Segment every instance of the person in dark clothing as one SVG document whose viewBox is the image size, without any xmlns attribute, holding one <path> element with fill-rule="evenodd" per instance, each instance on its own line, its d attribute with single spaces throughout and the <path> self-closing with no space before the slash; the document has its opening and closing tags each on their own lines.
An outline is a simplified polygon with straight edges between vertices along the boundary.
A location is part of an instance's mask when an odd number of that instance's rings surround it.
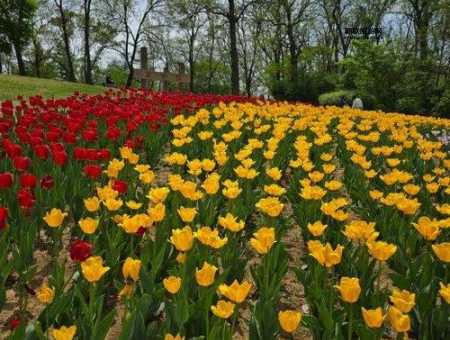
<svg viewBox="0 0 450 340">
<path fill-rule="evenodd" d="M 342 107 L 346 106 L 347 104 L 346 100 L 344 96 L 340 96 L 339 102 L 339 106 Z"/>
<path fill-rule="evenodd" d="M 107 87 L 114 87 L 114 82 L 110 76 L 108 75 L 106 76 L 105 85 Z"/>
</svg>

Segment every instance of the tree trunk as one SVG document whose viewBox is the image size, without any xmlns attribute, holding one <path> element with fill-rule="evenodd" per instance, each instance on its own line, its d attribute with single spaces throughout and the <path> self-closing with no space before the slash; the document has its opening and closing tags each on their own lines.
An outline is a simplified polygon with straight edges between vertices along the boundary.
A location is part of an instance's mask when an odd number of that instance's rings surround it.
<svg viewBox="0 0 450 340">
<path fill-rule="evenodd" d="M 67 27 L 67 20 L 63 6 L 63 0 L 59 0 L 59 2 L 56 2 L 58 9 L 60 13 L 61 21 L 61 25 L 63 36 L 64 47 L 66 56 L 67 68 L 67 74 L 66 76 L 67 80 L 72 81 L 76 81 L 71 52 L 69 35 Z"/>
<path fill-rule="evenodd" d="M 26 70 L 25 65 L 23 59 L 21 47 L 16 44 L 14 44 L 15 54 L 16 54 L 17 62 L 19 70 L 19 74 L 22 75 L 26 75 Z"/>
<path fill-rule="evenodd" d="M 230 45 L 230 51 L 231 73 L 231 89 L 233 95 L 239 95 L 240 91 L 239 86 L 239 59 L 237 47 L 237 20 L 235 10 L 235 4 L 234 0 L 229 0 L 229 11 L 227 16 L 229 23 Z"/>
<path fill-rule="evenodd" d="M 216 35 L 215 24 L 212 19 L 208 15 L 208 19 L 211 26 L 212 24 L 211 28 L 209 40 L 211 43 L 209 51 L 208 60 L 208 69 L 207 88 L 209 93 L 211 92 L 212 88 L 213 68 L 212 66 L 213 62 L 213 56 L 216 38 Z"/>
<path fill-rule="evenodd" d="M 292 21 L 292 15 L 291 8 L 289 5 L 285 7 L 287 18 L 287 33 L 289 45 L 290 61 L 289 59 L 290 65 L 290 79 L 293 84 L 297 84 L 298 78 L 298 49 L 297 44 L 295 39 L 294 28 Z"/>
<path fill-rule="evenodd" d="M 3 71 L 2 56 L 2 55 L 0 52 L 0 75 Z"/>
<path fill-rule="evenodd" d="M 131 65 L 128 67 L 129 71 L 126 83 L 126 87 L 129 88 L 131 87 L 134 77 L 134 67 Z"/>
<path fill-rule="evenodd" d="M 194 92 L 194 80 L 195 74 L 194 55 L 194 42 L 195 36 L 193 33 L 190 38 L 189 45 L 189 58 L 188 56 L 189 65 L 190 77 L 189 88 L 190 92 Z"/>
<path fill-rule="evenodd" d="M 92 67 L 90 51 L 90 16 L 91 4 L 91 0 L 84 0 L 84 43 L 85 75 L 85 82 L 89 84 L 93 84 L 92 73 Z"/>
<path fill-rule="evenodd" d="M 421 60 L 425 60 L 427 56 L 428 52 L 428 40 L 427 42 L 428 34 L 428 29 L 429 23 L 426 17 L 425 19 L 423 13 L 422 16 L 418 18 L 416 25 L 416 36 L 417 44 L 419 52 L 419 56 Z"/>
<path fill-rule="evenodd" d="M 34 65 L 35 73 L 36 77 L 41 77 L 40 68 L 41 70 L 41 48 L 38 40 L 36 36 L 34 36 L 32 42 L 34 46 Z"/>
</svg>

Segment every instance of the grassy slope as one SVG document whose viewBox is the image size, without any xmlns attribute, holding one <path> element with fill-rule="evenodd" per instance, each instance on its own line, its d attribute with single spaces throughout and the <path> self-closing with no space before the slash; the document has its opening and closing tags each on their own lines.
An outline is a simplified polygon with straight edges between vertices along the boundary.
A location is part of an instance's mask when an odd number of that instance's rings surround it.
<svg viewBox="0 0 450 340">
<path fill-rule="evenodd" d="M 19 95 L 27 97 L 39 94 L 45 97 L 63 97 L 71 95 L 75 90 L 83 93 L 92 94 L 102 93 L 105 89 L 103 86 L 95 86 L 78 83 L 74 83 L 63 81 L 28 77 L 5 75 L 0 75 L 0 101 L 8 99 L 14 100 Z"/>
</svg>

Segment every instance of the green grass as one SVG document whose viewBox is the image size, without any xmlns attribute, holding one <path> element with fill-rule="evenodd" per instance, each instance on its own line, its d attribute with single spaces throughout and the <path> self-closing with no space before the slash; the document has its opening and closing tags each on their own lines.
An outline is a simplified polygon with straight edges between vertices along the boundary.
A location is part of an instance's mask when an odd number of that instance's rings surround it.
<svg viewBox="0 0 450 340">
<path fill-rule="evenodd" d="M 39 78 L 5 75 L 0 75 L 0 101 L 9 99 L 14 100 L 20 95 L 24 97 L 28 97 L 36 95 L 41 95 L 46 98 L 57 97 L 63 97 L 71 95 L 76 91 L 88 94 L 95 94 L 102 93 L 107 88 L 100 86 L 96 86 L 70 82 L 46 79 Z"/>
</svg>

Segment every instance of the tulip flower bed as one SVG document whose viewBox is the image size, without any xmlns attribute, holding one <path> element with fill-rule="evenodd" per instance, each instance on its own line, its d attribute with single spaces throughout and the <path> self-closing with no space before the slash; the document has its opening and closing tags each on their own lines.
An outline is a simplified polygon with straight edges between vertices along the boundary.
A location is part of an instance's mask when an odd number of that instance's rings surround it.
<svg viewBox="0 0 450 340">
<path fill-rule="evenodd" d="M 439 139 L 450 130 L 449 120 L 282 103 L 240 102 L 239 98 L 191 98 L 144 96 L 141 92 L 121 93 L 104 97 L 77 97 L 43 105 L 41 100 L 20 107 L 17 123 L 5 118 L 4 131 L 13 130 L 21 144 L 4 137 L 3 147 L 8 156 L 2 162 L 3 170 L 16 169 L 20 174 L 20 183 L 4 179 L 1 216 L 0 275 L 3 298 L 1 305 L 6 305 L 5 290 L 14 290 L 19 303 L 10 322 L 12 339 L 246 339 L 265 340 L 282 338 L 345 339 L 446 339 L 450 337 L 450 205 L 449 146 Z M 51 174 L 55 186 L 49 190 L 41 185 L 29 185 L 24 175 L 31 164 L 39 179 Z M 35 150 L 46 137 L 52 157 L 42 161 Z M 37 271 L 36 251 L 46 253 L 46 269 Z M 46 126 L 39 140 L 30 134 L 35 124 Z M 26 145 L 34 154 L 26 162 L 16 157 L 26 158 L 20 145 Z M 24 204 L 17 192 L 27 192 L 33 204 Z M 60 145 L 64 147 L 66 161 L 57 162 Z M 55 124 L 60 128 L 53 141 L 47 139 Z M 119 128 L 119 137 L 108 138 L 111 127 Z M 174 111 L 169 124 L 163 124 L 169 107 Z M 3 114 L 11 116 L 11 104 L 3 105 Z M 31 299 L 40 307 L 29 311 Z"/>
</svg>

